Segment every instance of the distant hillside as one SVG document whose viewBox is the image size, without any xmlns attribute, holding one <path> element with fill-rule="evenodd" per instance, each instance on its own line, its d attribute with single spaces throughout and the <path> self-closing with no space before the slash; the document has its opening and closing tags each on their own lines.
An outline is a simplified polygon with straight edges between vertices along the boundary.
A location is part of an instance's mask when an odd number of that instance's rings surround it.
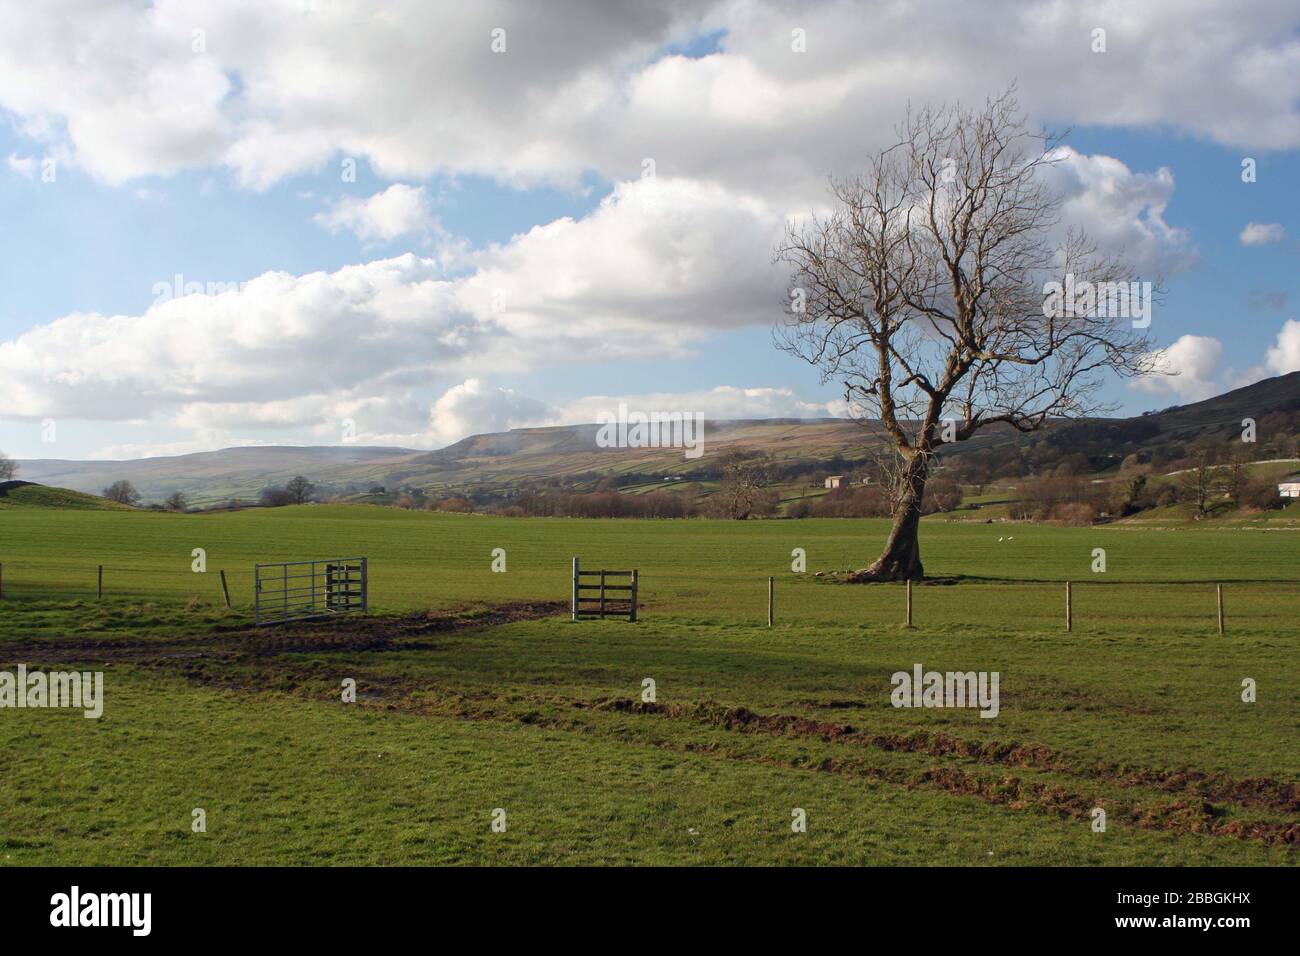
<svg viewBox="0 0 1300 956">
<path fill-rule="evenodd" d="M 193 505 L 218 504 L 234 498 L 255 499 L 262 488 L 303 474 L 328 493 L 364 492 L 376 484 L 390 489 L 412 485 L 440 492 L 475 487 L 497 491 L 525 482 L 591 474 L 593 480 L 605 473 L 675 475 L 697 469 L 717 454 L 731 448 L 763 450 L 779 457 L 822 461 L 846 454 L 862 457 L 866 430 L 860 423 L 838 419 L 706 422 L 704 458 L 687 459 L 680 448 L 640 449 L 599 448 L 594 425 L 520 429 L 471 437 L 436 452 L 357 446 L 254 446 L 181 456 L 120 461 L 27 460 L 19 462 L 20 474 L 29 479 L 95 493 L 117 480 L 131 481 L 146 502 L 159 501 L 175 491 L 182 491 Z"/>
<path fill-rule="evenodd" d="M 62 488 L 50 487 L 22 480 L 0 482 L 0 510 L 24 507 L 37 508 L 55 508 L 63 510 L 129 510 L 127 506 L 96 496 Z"/>
<path fill-rule="evenodd" d="M 382 480 L 394 466 L 420 453 L 411 449 L 347 446 L 250 446 L 195 454 L 121 461 L 29 460 L 19 462 L 19 474 L 25 479 L 96 494 L 117 480 L 131 481 L 145 502 L 160 501 L 177 490 L 185 494 L 193 504 L 213 504 L 234 498 L 253 499 L 268 484 L 282 484 L 299 473 L 320 481 L 331 481 L 338 475 L 342 481 Z"/>
<path fill-rule="evenodd" d="M 505 493 L 524 484 L 561 480 L 578 487 L 608 475 L 621 476 L 625 484 L 658 482 L 671 477 L 708 481 L 716 457 L 732 449 L 765 452 L 786 466 L 845 468 L 866 459 L 879 437 L 879 426 L 840 419 L 778 419 L 706 422 L 703 457 L 687 459 L 680 449 L 615 449 L 596 446 L 597 425 L 528 428 L 473 436 L 436 451 L 360 446 L 254 446 L 181 456 L 122 461 L 31 460 L 18 463 L 23 478 L 94 494 L 118 479 L 133 482 L 145 502 L 158 501 L 179 490 L 196 506 L 257 497 L 262 488 L 304 474 L 328 494 L 363 494 L 373 488 L 421 487 L 432 494 Z M 1273 433 L 1290 426 L 1300 408 L 1300 372 L 1265 380 L 1202 402 L 1126 419 L 1101 419 L 1053 423 L 1039 432 L 1025 435 L 1008 428 L 984 430 L 968 441 L 945 451 L 945 459 L 958 467 L 979 462 L 981 468 L 1000 467 L 1008 473 L 1029 471 L 1071 452 L 1083 456 L 1093 471 L 1116 465 L 1125 455 L 1163 453 L 1208 437 L 1219 441 L 1240 432 L 1243 417 L 1261 422 L 1260 443 L 1288 438 L 1264 432 L 1271 415 Z"/>
</svg>

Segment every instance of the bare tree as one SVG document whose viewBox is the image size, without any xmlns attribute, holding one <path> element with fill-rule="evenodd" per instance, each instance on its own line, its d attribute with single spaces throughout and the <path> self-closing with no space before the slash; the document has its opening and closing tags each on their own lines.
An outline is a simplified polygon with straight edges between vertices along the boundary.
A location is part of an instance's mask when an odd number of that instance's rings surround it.
<svg viewBox="0 0 1300 956">
<path fill-rule="evenodd" d="M 1245 469 L 1245 458 L 1241 451 L 1234 447 L 1229 453 L 1227 463 L 1216 471 L 1216 487 L 1229 498 L 1234 508 L 1241 507 L 1243 496 L 1250 478 Z"/>
<path fill-rule="evenodd" d="M 0 481 L 7 481 L 12 480 L 17 472 L 17 463 L 0 451 Z"/>
<path fill-rule="evenodd" d="M 1208 501 L 1214 489 L 1217 467 L 1217 451 L 1211 443 L 1203 442 L 1193 447 L 1188 460 L 1190 465 L 1177 475 L 1177 482 L 1181 498 L 1196 503 L 1196 517 L 1203 517 L 1208 511 Z"/>
<path fill-rule="evenodd" d="M 1095 414 L 1105 408 L 1096 398 L 1107 371 L 1129 376 L 1154 371 L 1148 340 L 1128 321 L 1135 302 L 1132 271 L 1118 258 L 1102 257 L 1085 235 L 1071 229 L 1058 234 L 1062 196 L 1050 189 L 1050 169 L 1062 156 L 1057 138 L 1028 130 L 1011 89 L 974 112 L 955 106 L 909 112 L 895 145 L 874 155 L 864 175 L 830 182 L 834 211 L 790 227 L 776 258 L 791 267 L 789 315 L 779 330 L 779 346 L 819 367 L 824 381 L 839 381 L 855 414 L 883 431 L 892 450 L 893 524 L 883 551 L 874 563 L 852 576 L 856 580 L 920 579 L 923 575 L 918 536 L 924 489 L 933 454 L 945 443 L 964 441 L 981 428 L 995 423 L 1029 433 L 1053 418 Z M 1067 288 L 1108 290 L 1101 302 L 1047 296 L 1050 281 Z"/>
<path fill-rule="evenodd" d="M 746 519 L 758 509 L 763 497 L 763 490 L 770 480 L 767 457 L 760 454 L 749 454 L 739 451 L 730 451 L 723 455 L 719 461 L 721 480 L 716 495 L 719 503 L 717 509 L 720 516 L 740 520 Z"/>
<path fill-rule="evenodd" d="M 102 490 L 102 497 L 117 502 L 131 506 L 137 506 L 141 497 L 131 482 L 124 480 L 119 480 Z"/>
<path fill-rule="evenodd" d="M 265 507 L 281 507 L 296 503 L 293 495 L 284 487 L 271 486 L 262 489 L 259 495 L 259 503 Z"/>
<path fill-rule="evenodd" d="M 175 512 L 185 512 L 189 506 L 188 498 L 182 491 L 175 491 L 165 499 L 164 506 L 167 510 Z"/>
<path fill-rule="evenodd" d="M 315 485 L 303 476 L 296 476 L 287 483 L 285 489 L 289 494 L 294 504 L 303 504 L 310 501 L 315 490 Z"/>
</svg>

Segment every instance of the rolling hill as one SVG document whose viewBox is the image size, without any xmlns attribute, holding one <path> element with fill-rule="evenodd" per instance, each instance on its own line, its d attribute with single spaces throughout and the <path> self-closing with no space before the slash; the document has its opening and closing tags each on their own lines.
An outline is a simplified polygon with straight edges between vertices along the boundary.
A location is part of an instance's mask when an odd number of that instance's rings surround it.
<svg viewBox="0 0 1300 956">
<path fill-rule="evenodd" d="M 98 510 L 102 511 L 129 510 L 128 506 L 94 495 L 57 487 L 50 487 L 22 480 L 0 482 L 0 510 L 19 508 L 49 508 L 63 510 Z"/>
<path fill-rule="evenodd" d="M 879 434 L 871 424 L 840 419 L 775 419 L 706 422 L 703 457 L 690 459 L 674 448 L 616 449 L 596 446 L 597 425 L 527 428 L 472 436 L 437 451 L 361 446 L 253 446 L 179 456 L 120 461 L 27 460 L 19 462 L 22 478 L 94 494 L 119 478 L 133 482 L 147 503 L 181 490 L 194 505 L 255 498 L 262 488 L 304 474 L 328 493 L 361 493 L 373 486 L 418 486 L 434 494 L 470 490 L 503 491 L 525 482 L 551 479 L 590 480 L 611 474 L 650 482 L 669 477 L 699 477 L 710 469 L 713 458 L 732 449 L 766 452 L 782 462 L 826 463 L 834 468 L 866 457 Z M 1204 401 L 1131 418 L 1059 422 L 1026 436 L 1010 429 L 987 429 L 946 453 L 954 458 L 984 452 L 1009 459 L 1044 440 L 1065 449 L 1073 447 L 1100 449 L 1112 457 L 1173 443 L 1186 444 L 1205 437 L 1220 440 L 1240 432 L 1243 417 L 1261 421 L 1273 412 L 1293 413 L 1300 409 L 1299 372 L 1268 379 Z"/>
</svg>

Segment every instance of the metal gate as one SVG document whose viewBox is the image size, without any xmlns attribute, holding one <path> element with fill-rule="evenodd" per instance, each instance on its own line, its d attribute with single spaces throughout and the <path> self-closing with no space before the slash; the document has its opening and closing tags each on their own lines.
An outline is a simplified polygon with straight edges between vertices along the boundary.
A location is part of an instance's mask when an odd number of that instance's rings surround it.
<svg viewBox="0 0 1300 956">
<path fill-rule="evenodd" d="M 366 612 L 367 606 L 367 557 L 358 557 L 255 565 L 255 624 L 260 625 L 331 616 L 352 611 Z"/>
</svg>

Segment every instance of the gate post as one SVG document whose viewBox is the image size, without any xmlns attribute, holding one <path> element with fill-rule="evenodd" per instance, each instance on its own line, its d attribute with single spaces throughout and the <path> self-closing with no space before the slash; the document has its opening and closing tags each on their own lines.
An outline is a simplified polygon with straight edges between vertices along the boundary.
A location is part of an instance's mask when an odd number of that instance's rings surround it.
<svg viewBox="0 0 1300 956">
<path fill-rule="evenodd" d="M 635 623 L 637 619 L 639 569 L 633 569 L 631 583 L 631 605 L 630 622 Z"/>
<path fill-rule="evenodd" d="M 572 579 L 571 602 L 571 618 L 575 623 L 578 619 L 579 613 L 579 590 L 580 568 L 579 558 L 575 555 L 572 559 Z"/>
</svg>

